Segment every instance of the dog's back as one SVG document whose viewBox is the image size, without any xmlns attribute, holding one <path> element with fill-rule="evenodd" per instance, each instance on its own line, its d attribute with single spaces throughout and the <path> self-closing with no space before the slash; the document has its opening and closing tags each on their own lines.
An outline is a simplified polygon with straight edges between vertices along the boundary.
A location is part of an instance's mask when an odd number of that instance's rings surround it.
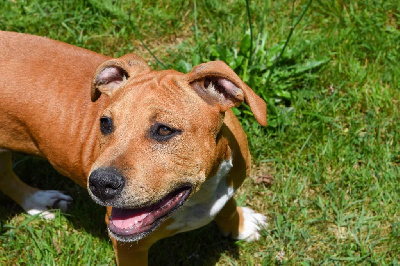
<svg viewBox="0 0 400 266">
<path fill-rule="evenodd" d="M 0 148 L 17 151 L 48 158 L 55 168 L 65 175 L 83 179 L 83 169 L 78 172 L 76 166 L 78 160 L 82 160 L 81 150 L 68 149 L 68 154 L 64 153 L 66 149 L 62 147 L 80 147 L 89 141 L 83 137 L 89 133 L 97 109 L 91 106 L 101 105 L 104 101 L 90 103 L 90 90 L 94 72 L 97 66 L 109 58 L 85 49 L 42 37 L 10 32 L 0 31 L 0 75 L 1 79 L 0 88 L 0 119 L 2 123 L 0 130 Z M 75 165 L 74 169 L 64 169 L 66 165 Z M 56 138 L 58 143 L 48 141 Z M 84 185 L 83 180 L 77 183 Z M 54 134 L 60 135 L 54 138 Z"/>
</svg>

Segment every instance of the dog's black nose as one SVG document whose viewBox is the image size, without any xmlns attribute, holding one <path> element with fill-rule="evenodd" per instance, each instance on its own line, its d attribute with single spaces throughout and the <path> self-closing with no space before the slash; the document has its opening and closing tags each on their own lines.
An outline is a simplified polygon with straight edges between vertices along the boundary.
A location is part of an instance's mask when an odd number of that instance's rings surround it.
<svg viewBox="0 0 400 266">
<path fill-rule="evenodd" d="M 104 201 L 112 199 L 121 192 L 125 184 L 125 179 L 116 169 L 112 168 L 100 168 L 95 170 L 90 174 L 89 179 L 89 188 L 92 193 L 101 200 Z"/>
</svg>

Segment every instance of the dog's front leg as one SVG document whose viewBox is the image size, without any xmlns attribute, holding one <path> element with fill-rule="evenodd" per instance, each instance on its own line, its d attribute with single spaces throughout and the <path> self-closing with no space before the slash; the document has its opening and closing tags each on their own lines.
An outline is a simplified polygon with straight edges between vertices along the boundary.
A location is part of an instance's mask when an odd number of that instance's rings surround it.
<svg viewBox="0 0 400 266">
<path fill-rule="evenodd" d="M 59 191 L 55 190 L 40 190 L 30 186 L 21 181 L 17 175 L 14 172 L 12 168 L 12 157 L 11 152 L 2 150 L 0 148 L 0 190 L 12 199 L 28 213 L 31 215 L 35 215 L 39 213 L 43 217 L 47 219 L 52 219 L 56 216 L 49 210 L 53 208 L 58 208 L 65 212 L 72 199 L 70 196 L 66 195 Z"/>
<path fill-rule="evenodd" d="M 266 218 L 263 214 L 257 213 L 251 209 L 246 207 L 241 207 L 237 206 L 235 201 L 232 197 L 226 204 L 220 212 L 215 218 L 215 220 L 221 231 L 224 236 L 230 236 L 235 239 L 243 239 L 249 241 L 258 240 L 260 237 L 260 233 L 261 229 L 267 227 Z"/>
<path fill-rule="evenodd" d="M 148 266 L 148 252 L 149 248 L 145 246 L 141 246 L 140 244 L 135 242 L 131 243 L 125 243 L 117 241 L 111 237 L 116 258 L 117 264 L 120 266 L 132 265 L 133 266 Z"/>
</svg>

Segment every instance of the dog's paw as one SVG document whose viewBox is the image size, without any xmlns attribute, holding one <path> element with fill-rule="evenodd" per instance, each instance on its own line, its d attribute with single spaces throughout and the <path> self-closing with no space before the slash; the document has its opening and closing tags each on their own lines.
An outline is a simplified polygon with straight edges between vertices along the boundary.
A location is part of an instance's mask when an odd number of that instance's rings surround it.
<svg viewBox="0 0 400 266">
<path fill-rule="evenodd" d="M 266 227 L 267 225 L 267 217 L 259 213 L 257 213 L 253 210 L 249 208 L 245 207 L 241 207 L 244 220 L 243 227 L 241 231 L 239 231 L 239 235 L 236 239 L 243 239 L 249 242 L 257 240 L 260 238 L 260 231 L 261 229 Z"/>
<path fill-rule="evenodd" d="M 72 197 L 66 195 L 59 191 L 55 190 L 39 190 L 26 198 L 23 203 L 22 207 L 28 214 L 33 215 L 40 213 L 40 216 L 46 219 L 54 219 L 55 215 L 49 210 L 54 209 L 59 209 L 64 212 L 65 212 L 72 201 Z"/>
</svg>

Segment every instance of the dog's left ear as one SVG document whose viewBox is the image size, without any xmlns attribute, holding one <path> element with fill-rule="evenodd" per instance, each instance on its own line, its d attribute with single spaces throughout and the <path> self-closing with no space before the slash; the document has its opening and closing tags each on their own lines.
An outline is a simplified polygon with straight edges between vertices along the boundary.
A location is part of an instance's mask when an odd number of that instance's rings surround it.
<svg viewBox="0 0 400 266">
<path fill-rule="evenodd" d="M 226 112 L 229 108 L 238 106 L 243 102 L 248 104 L 256 119 L 262 126 L 267 126 L 266 102 L 257 95 L 254 91 L 243 82 L 229 66 L 222 61 L 213 61 L 207 63 L 201 64 L 193 68 L 187 75 L 189 82 L 192 86 L 199 94 L 200 96 L 217 103 L 220 107 L 222 112 Z"/>
<path fill-rule="evenodd" d="M 92 102 L 96 101 L 100 97 L 102 93 L 110 96 L 123 86 L 128 79 L 140 73 L 144 73 L 150 71 L 150 68 L 145 61 L 138 56 L 134 54 L 127 54 L 119 58 L 109 60 L 101 64 L 96 70 L 94 79 L 92 85 L 91 94 L 91 98 Z"/>
</svg>

